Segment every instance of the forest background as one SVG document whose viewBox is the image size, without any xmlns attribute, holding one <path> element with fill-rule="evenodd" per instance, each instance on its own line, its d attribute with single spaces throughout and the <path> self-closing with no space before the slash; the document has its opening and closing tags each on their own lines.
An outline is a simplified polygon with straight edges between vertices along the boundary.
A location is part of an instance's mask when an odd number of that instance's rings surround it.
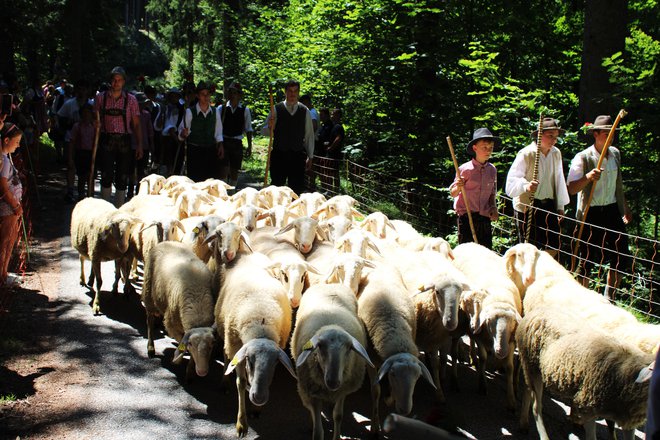
<svg viewBox="0 0 660 440">
<path fill-rule="evenodd" d="M 540 112 L 556 118 L 567 131 L 559 145 L 567 165 L 574 154 L 591 144 L 581 128 L 600 114 L 616 115 L 622 107 L 628 111 L 615 144 L 622 150 L 626 192 L 636 220 L 628 232 L 658 239 L 660 200 L 660 112 L 657 105 L 660 94 L 660 9 L 656 0 L 559 1 L 517 0 L 134 0 L 12 0 L 3 8 L 4 25 L 0 30 L 0 73 L 25 87 L 65 76 L 74 83 L 79 77 L 102 82 L 114 65 L 123 65 L 129 74 L 132 88 L 181 86 L 185 81 L 210 80 L 221 88 L 236 79 L 244 86 L 244 102 L 252 108 L 258 123 L 268 113 L 268 84 L 281 85 L 287 77 L 300 80 L 303 93 L 311 93 L 316 107 L 342 107 L 348 135 L 347 157 L 377 171 L 446 188 L 453 178 L 454 171 L 445 138 L 451 134 L 461 161 L 467 160 L 463 147 L 476 127 L 487 126 L 503 139 L 503 149 L 492 159 L 499 171 L 500 189 L 517 151 L 528 143 Z"/>
</svg>

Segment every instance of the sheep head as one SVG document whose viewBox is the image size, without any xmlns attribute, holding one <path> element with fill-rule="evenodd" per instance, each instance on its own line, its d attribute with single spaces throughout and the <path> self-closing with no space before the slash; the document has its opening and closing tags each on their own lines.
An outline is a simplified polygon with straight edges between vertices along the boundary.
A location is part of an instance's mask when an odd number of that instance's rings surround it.
<svg viewBox="0 0 660 440">
<path fill-rule="evenodd" d="M 442 318 L 443 326 L 450 331 L 455 330 L 458 325 L 458 312 L 460 305 L 460 301 L 461 293 L 469 287 L 448 276 L 444 275 L 440 275 L 430 282 L 419 288 L 420 291 L 433 290 L 435 302 L 439 313 Z"/>
<path fill-rule="evenodd" d="M 268 402 L 269 398 L 269 389 L 277 363 L 281 362 L 295 379 L 296 377 L 295 372 L 292 364 L 288 356 L 273 340 L 265 338 L 257 338 L 249 341 L 242 346 L 236 353 L 227 367 L 225 375 L 230 374 L 235 368 L 238 374 L 245 380 L 249 386 L 249 397 L 252 403 L 258 406 L 262 406 Z"/>
<path fill-rule="evenodd" d="M 212 243 L 216 260 L 225 263 L 234 260 L 242 244 L 246 247 L 248 251 L 253 252 L 249 244 L 249 239 L 245 231 L 239 226 L 231 222 L 224 222 L 216 227 L 213 234 L 208 237 L 205 241 L 206 244 Z"/>
<path fill-rule="evenodd" d="M 289 299 L 292 308 L 298 308 L 303 292 L 309 285 L 307 271 L 318 274 L 318 270 L 313 266 L 303 260 L 292 260 L 277 261 L 270 265 L 267 269 L 279 280 L 287 291 L 287 295 Z"/>
<path fill-rule="evenodd" d="M 209 366 L 213 349 L 215 342 L 215 331 L 210 327 L 200 327 L 188 330 L 183 337 L 176 349 L 172 362 L 176 364 L 180 363 L 185 352 L 189 352 L 195 364 L 195 369 L 198 376 L 203 377 L 207 375 L 209 370 Z"/>
<path fill-rule="evenodd" d="M 411 412 L 413 404 L 413 396 L 414 388 L 420 376 L 425 379 L 435 388 L 431 374 L 425 365 L 416 357 L 409 353 L 397 353 L 386 359 L 379 370 L 377 378 L 378 383 L 387 374 L 395 407 L 395 411 L 399 414 L 406 415 Z"/>
<path fill-rule="evenodd" d="M 306 254 L 310 252 L 317 234 L 318 228 L 318 221 L 309 217 L 300 217 L 295 219 L 286 226 L 275 233 L 275 236 L 285 233 L 293 229 L 295 231 L 294 236 L 294 243 L 296 247 L 302 254 Z"/>
<path fill-rule="evenodd" d="M 394 230 L 396 230 L 394 226 L 387 216 L 381 212 L 374 212 L 370 214 L 361 222 L 360 227 L 365 230 L 372 233 L 377 237 L 381 239 L 385 239 L 387 235 L 387 227 L 389 227 Z"/>
<path fill-rule="evenodd" d="M 336 216 L 326 220 L 319 223 L 320 227 L 325 230 L 328 238 L 332 243 L 336 243 L 340 237 L 350 230 L 353 226 L 353 221 L 343 216 Z"/>
<path fill-rule="evenodd" d="M 541 252 L 534 245 L 527 243 L 521 243 L 510 248 L 503 256 L 505 263 L 507 273 L 518 288 L 521 295 L 525 292 L 526 288 L 530 286 L 535 280 L 536 276 L 536 266 Z"/>
<path fill-rule="evenodd" d="M 343 329 L 335 325 L 325 326 L 318 330 L 314 336 L 302 347 L 302 351 L 297 359 L 296 366 L 299 367 L 304 364 L 311 354 L 314 353 L 316 361 L 323 373 L 324 382 L 327 388 L 331 391 L 335 391 L 339 389 L 343 382 L 343 376 L 347 362 L 352 362 L 349 357 L 352 351 L 356 353 L 366 361 L 371 368 L 375 368 L 368 355 L 365 349 L 359 341 Z"/>
<path fill-rule="evenodd" d="M 349 254 L 340 254 L 335 257 L 334 266 L 330 272 L 326 277 L 326 283 L 332 282 L 334 280 L 338 280 L 338 282 L 348 287 L 357 295 L 362 274 L 363 267 L 375 268 L 374 263 L 357 255 Z"/>
<path fill-rule="evenodd" d="M 351 229 L 338 239 L 335 243 L 335 247 L 343 252 L 351 253 L 363 257 L 361 258 L 366 258 L 368 249 L 372 249 L 377 255 L 381 256 L 380 251 L 373 240 L 368 233 L 358 229 Z"/>
<path fill-rule="evenodd" d="M 128 250 L 131 232 L 138 222 L 137 218 L 117 210 L 110 219 L 109 223 L 104 226 L 100 233 L 101 240 L 107 243 L 111 247 L 116 247 L 119 252 L 123 254 Z"/>
<path fill-rule="evenodd" d="M 499 359 L 503 359 L 507 357 L 512 346 L 512 342 L 515 335 L 516 329 L 518 324 L 522 318 L 514 308 L 495 306 L 490 307 L 486 306 L 481 312 L 477 334 L 485 329 L 494 342 L 492 346 L 495 356 Z"/>
</svg>

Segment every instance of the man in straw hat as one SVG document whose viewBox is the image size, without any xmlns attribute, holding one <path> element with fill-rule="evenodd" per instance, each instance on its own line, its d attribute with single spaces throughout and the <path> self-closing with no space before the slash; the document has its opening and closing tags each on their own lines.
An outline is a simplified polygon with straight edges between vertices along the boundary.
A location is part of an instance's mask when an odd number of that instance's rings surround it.
<svg viewBox="0 0 660 440">
<path fill-rule="evenodd" d="M 571 163 L 567 179 L 569 194 L 578 194 L 576 219 L 587 223 L 583 237 L 589 244 L 581 249 L 583 274 L 585 275 L 583 282 L 588 282 L 587 277 L 594 263 L 601 264 L 609 263 L 610 267 L 607 277 L 607 285 L 604 293 L 608 298 L 613 299 L 613 290 L 619 286 L 623 273 L 629 265 L 627 236 L 613 231 L 625 232 L 625 225 L 631 221 L 632 215 L 627 203 L 623 189 L 620 151 L 616 148 L 610 145 L 601 169 L 596 168 L 600 156 L 612 126 L 612 118 L 608 115 L 599 115 L 593 123 L 587 126 L 587 133 L 595 138 L 593 145 L 578 153 Z M 587 208 L 588 198 L 594 183 L 596 185 L 590 207 Z M 585 209 L 588 213 L 584 219 Z"/>
<path fill-rule="evenodd" d="M 492 238 L 491 221 L 497 220 L 498 214 L 495 199 L 497 188 L 497 172 L 495 166 L 488 162 L 494 149 L 501 145 L 501 139 L 495 136 L 486 128 L 480 128 L 474 131 L 472 140 L 467 144 L 466 151 L 473 158 L 459 167 L 459 174 L 449 188 L 451 196 L 455 198 L 454 208 L 458 215 L 458 234 L 459 244 L 473 241 L 465 202 L 460 188 L 464 188 L 479 244 L 492 249 Z"/>
<path fill-rule="evenodd" d="M 232 82 L 228 88 L 228 101 L 219 108 L 223 127 L 224 149 L 225 153 L 224 157 L 220 162 L 220 173 L 219 178 L 225 180 L 229 177 L 228 183 L 233 186 L 237 184 L 238 173 L 241 168 L 244 154 L 242 141 L 244 133 L 247 139 L 247 156 L 251 155 L 252 145 L 252 135 L 253 131 L 251 119 L 251 113 L 248 107 L 241 104 L 242 92 L 241 85 L 237 82 Z"/>
<path fill-rule="evenodd" d="M 210 104 L 211 91 L 213 87 L 208 82 L 200 82 L 196 88 L 197 103 L 192 107 L 187 108 L 184 119 L 179 126 L 179 140 L 187 139 L 188 146 L 187 157 L 187 176 L 197 182 L 218 177 L 219 161 L 224 157 L 223 136 L 223 127 L 219 112 Z"/>
<path fill-rule="evenodd" d="M 514 216 L 519 243 L 523 243 L 526 239 L 527 221 L 526 214 L 529 207 L 532 195 L 534 196 L 534 212 L 529 238 L 531 243 L 544 250 L 554 257 L 558 252 L 560 243 L 559 238 L 560 228 L 558 215 L 564 216 L 564 206 L 570 202 L 562 166 L 562 156 L 560 151 L 556 146 L 557 139 L 564 134 L 565 130 L 561 129 L 557 120 L 553 118 L 544 118 L 542 122 L 542 131 L 540 149 L 537 145 L 538 135 L 538 128 L 531 133 L 532 142 L 523 149 L 519 151 L 508 173 L 506 183 L 506 192 L 508 196 L 513 198 Z M 534 179 L 534 170 L 537 151 L 539 149 L 539 157 L 538 176 Z"/>
<path fill-rule="evenodd" d="M 98 114 L 97 120 L 100 120 L 100 132 L 99 151 L 101 178 L 101 197 L 109 201 L 113 182 L 115 186 L 115 205 L 119 207 L 124 203 L 133 154 L 137 160 L 143 156 L 143 149 L 139 107 L 136 97 L 123 90 L 126 82 L 126 73 L 122 67 L 114 67 L 110 75 L 110 89 L 97 95 L 95 99 L 94 109 Z M 131 136 L 134 130 L 136 134 L 137 144 L 134 151 L 131 147 Z"/>
</svg>

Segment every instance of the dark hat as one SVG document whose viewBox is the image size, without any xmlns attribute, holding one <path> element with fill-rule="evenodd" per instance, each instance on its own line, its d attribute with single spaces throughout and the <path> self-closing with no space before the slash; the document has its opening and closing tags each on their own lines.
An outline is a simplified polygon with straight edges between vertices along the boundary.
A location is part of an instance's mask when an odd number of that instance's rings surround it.
<svg viewBox="0 0 660 440">
<path fill-rule="evenodd" d="M 203 90 L 207 90 L 211 91 L 213 88 L 213 87 L 210 82 L 200 81 L 197 85 L 196 90 L 195 88 L 196 93 L 198 93 Z"/>
<path fill-rule="evenodd" d="M 474 151 L 471 147 L 479 140 L 485 139 L 494 141 L 494 149 L 497 149 L 501 144 L 501 140 L 499 137 L 493 136 L 491 132 L 486 128 L 479 128 L 474 131 L 472 140 L 468 143 L 466 149 L 467 153 L 471 156 L 475 155 Z"/>
<path fill-rule="evenodd" d="M 564 136 L 565 130 L 559 127 L 558 120 L 553 118 L 544 118 L 542 122 L 542 131 L 551 130 L 558 130 L 560 136 Z M 537 129 L 530 133 L 533 139 L 537 139 L 538 133 L 538 125 Z"/>
<path fill-rule="evenodd" d="M 229 91 L 233 91 L 231 90 L 238 92 L 240 95 L 242 92 L 242 87 L 240 83 L 235 81 L 229 85 L 227 89 Z"/>
<path fill-rule="evenodd" d="M 182 94 L 181 90 L 176 87 L 173 87 L 169 89 L 166 94 L 168 95 L 173 94 L 182 95 Z"/>
<path fill-rule="evenodd" d="M 119 66 L 117 66 L 113 68 L 110 73 L 110 79 L 111 79 L 116 75 L 121 75 L 125 81 L 126 79 L 126 73 L 123 67 Z"/>
<path fill-rule="evenodd" d="M 587 133 L 590 134 L 595 130 L 604 130 L 611 131 L 613 123 L 611 116 L 607 115 L 598 115 L 595 120 L 594 123 L 587 126 Z M 618 126 L 615 130 L 619 130 Z"/>
</svg>

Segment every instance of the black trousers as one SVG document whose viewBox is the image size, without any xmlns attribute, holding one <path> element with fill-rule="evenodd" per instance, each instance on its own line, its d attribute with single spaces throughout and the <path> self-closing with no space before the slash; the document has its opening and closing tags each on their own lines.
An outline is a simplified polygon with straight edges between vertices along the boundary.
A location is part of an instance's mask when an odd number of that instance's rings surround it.
<svg viewBox="0 0 660 440">
<path fill-rule="evenodd" d="M 125 191 L 127 186 L 128 179 L 131 168 L 132 158 L 136 152 L 131 147 L 131 139 L 130 135 L 116 134 L 103 134 L 100 142 L 101 164 L 100 162 L 101 178 L 101 186 L 106 188 L 111 187 L 114 182 L 117 191 Z"/>
<path fill-rule="evenodd" d="M 585 220 L 585 225 L 581 239 L 580 255 L 587 274 L 593 264 L 609 264 L 611 268 L 624 271 L 631 267 L 631 259 L 628 244 L 628 237 L 625 233 L 625 226 L 616 203 L 608 205 L 590 207 Z"/>
<path fill-rule="evenodd" d="M 526 238 L 527 222 L 527 218 L 530 211 L 534 213 L 530 216 L 532 222 L 529 237 L 529 242 L 542 250 L 547 249 L 559 249 L 560 241 L 560 227 L 555 203 L 553 199 L 534 200 L 533 208 L 524 213 L 514 210 L 514 216 L 519 243 L 524 243 Z"/>
<path fill-rule="evenodd" d="M 480 244 L 492 250 L 492 231 L 490 218 L 483 216 L 476 212 L 472 212 L 472 217 L 478 242 Z M 463 214 L 458 217 L 458 238 L 459 244 L 470 242 L 474 242 L 473 237 L 469 223 L 469 219 L 467 214 Z"/>
<path fill-rule="evenodd" d="M 291 151 L 272 150 L 271 155 L 270 172 L 271 184 L 278 186 L 286 185 L 290 188 L 297 194 L 301 194 L 304 189 L 305 165 L 307 156 L 304 151 L 297 152 Z"/>
</svg>

